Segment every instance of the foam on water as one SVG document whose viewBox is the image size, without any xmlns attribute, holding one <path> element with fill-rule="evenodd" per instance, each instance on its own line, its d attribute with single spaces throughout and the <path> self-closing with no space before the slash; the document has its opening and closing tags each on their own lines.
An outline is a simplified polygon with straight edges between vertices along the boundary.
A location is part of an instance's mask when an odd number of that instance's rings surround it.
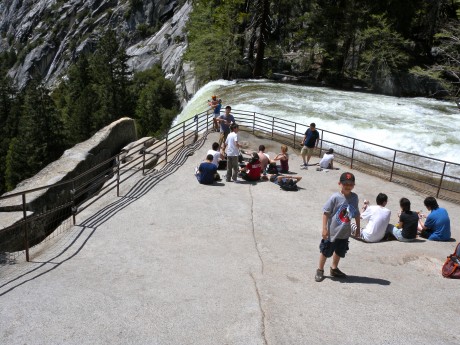
<svg viewBox="0 0 460 345">
<path fill-rule="evenodd" d="M 177 118 L 179 122 L 207 109 L 207 100 L 214 94 L 223 99 L 223 106 L 231 105 L 233 109 L 250 111 L 286 119 L 307 125 L 311 122 L 315 122 L 318 128 L 346 135 L 395 149 L 432 157 L 453 162 L 460 162 L 460 140 L 457 134 L 460 123 L 460 112 L 455 104 L 424 98 L 401 98 L 357 92 L 336 90 L 323 87 L 315 87 L 276 83 L 265 80 L 249 80 L 236 83 L 221 80 L 210 83 L 200 89 Z"/>
</svg>

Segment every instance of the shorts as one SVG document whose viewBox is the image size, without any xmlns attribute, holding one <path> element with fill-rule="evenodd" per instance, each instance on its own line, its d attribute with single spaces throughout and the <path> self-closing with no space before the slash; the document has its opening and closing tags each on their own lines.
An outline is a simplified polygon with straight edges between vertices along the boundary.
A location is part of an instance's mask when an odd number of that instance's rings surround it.
<svg viewBox="0 0 460 345">
<path fill-rule="evenodd" d="M 324 256 L 328 258 L 332 256 L 334 252 L 340 257 L 344 259 L 345 255 L 349 249 L 348 243 L 349 243 L 348 239 L 337 239 L 333 242 L 329 241 L 331 240 L 326 240 L 322 239 L 320 244 L 319 247 L 320 251 Z"/>
<path fill-rule="evenodd" d="M 301 154 L 303 155 L 307 155 L 309 156 L 313 155 L 314 151 L 315 148 L 313 147 L 309 148 L 311 147 L 303 146 L 301 150 Z"/>
</svg>

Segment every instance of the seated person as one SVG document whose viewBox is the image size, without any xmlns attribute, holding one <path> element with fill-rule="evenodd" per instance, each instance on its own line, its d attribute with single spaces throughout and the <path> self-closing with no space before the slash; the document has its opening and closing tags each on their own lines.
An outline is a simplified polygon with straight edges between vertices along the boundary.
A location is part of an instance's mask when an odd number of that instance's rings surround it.
<svg viewBox="0 0 460 345">
<path fill-rule="evenodd" d="M 429 240 L 440 241 L 449 241 L 451 236 L 450 221 L 449 216 L 447 212 L 444 208 L 440 208 L 435 198 L 433 197 L 428 197 L 424 200 L 424 204 L 430 212 L 421 228 L 420 236 Z"/>
<path fill-rule="evenodd" d="M 265 153 L 265 147 L 264 145 L 260 145 L 258 154 L 262 172 L 266 170 L 266 168 L 270 161 L 268 154 Z"/>
<path fill-rule="evenodd" d="M 217 179 L 220 180 L 220 178 L 217 172 L 217 167 L 216 165 L 212 163 L 213 159 L 213 155 L 209 154 L 208 154 L 206 158 L 206 161 L 201 163 L 200 165 L 197 169 L 196 176 L 199 183 L 202 184 L 212 185 Z"/>
<path fill-rule="evenodd" d="M 351 224 L 352 232 L 352 236 L 356 238 L 361 239 L 367 242 L 378 242 L 382 240 L 385 236 L 390 219 L 391 215 L 391 211 L 385 207 L 388 201 L 387 195 L 383 193 L 379 193 L 376 198 L 377 205 L 368 205 L 360 217 L 362 219 L 368 220 L 367 225 L 359 231 L 355 223 Z"/>
<path fill-rule="evenodd" d="M 326 152 L 324 153 L 323 157 L 319 163 L 320 168 L 327 169 L 333 169 L 333 161 L 334 157 L 333 152 L 335 151 L 331 148 Z"/>
<path fill-rule="evenodd" d="M 282 173 L 286 173 L 289 172 L 289 163 L 288 165 L 289 157 L 287 153 L 288 149 L 289 148 L 285 145 L 281 145 L 281 153 L 278 154 L 271 162 L 271 163 L 275 163 L 276 161 L 280 161 L 280 166 L 278 166 L 278 171 Z"/>
<path fill-rule="evenodd" d="M 391 232 L 395 238 L 399 241 L 406 242 L 414 241 L 416 237 L 417 233 L 417 228 L 419 220 L 419 216 L 417 212 L 410 211 L 411 202 L 406 198 L 400 198 L 400 204 L 401 212 L 399 216 L 399 220 Z"/>
<path fill-rule="evenodd" d="M 245 167 L 241 169 L 241 175 L 244 180 L 249 181 L 256 181 L 260 180 L 262 170 L 261 169 L 261 164 L 260 162 L 258 153 L 253 152 L 252 157 Z"/>
<path fill-rule="evenodd" d="M 219 162 L 221 159 L 221 153 L 219 149 L 219 143 L 215 142 L 212 145 L 212 149 L 207 152 L 208 156 L 209 154 L 213 155 L 213 159 L 212 163 L 216 165 L 217 166 L 219 166 Z"/>
</svg>

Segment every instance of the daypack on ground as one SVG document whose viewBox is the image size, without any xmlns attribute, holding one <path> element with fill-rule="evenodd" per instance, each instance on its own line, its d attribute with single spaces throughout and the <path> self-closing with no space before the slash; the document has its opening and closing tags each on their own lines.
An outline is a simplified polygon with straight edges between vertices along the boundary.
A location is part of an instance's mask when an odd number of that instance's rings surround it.
<svg viewBox="0 0 460 345">
<path fill-rule="evenodd" d="M 453 253 L 453 254 L 449 255 L 446 260 L 442 268 L 442 275 L 447 278 L 460 279 L 460 242 Z"/>
</svg>

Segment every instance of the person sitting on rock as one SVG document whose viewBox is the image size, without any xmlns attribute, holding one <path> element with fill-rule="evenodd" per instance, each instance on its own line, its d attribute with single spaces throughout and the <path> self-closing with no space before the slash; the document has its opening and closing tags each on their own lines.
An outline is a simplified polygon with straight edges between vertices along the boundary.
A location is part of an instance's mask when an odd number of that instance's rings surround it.
<svg viewBox="0 0 460 345">
<path fill-rule="evenodd" d="M 288 148 L 285 144 L 281 145 L 281 153 L 280 153 L 270 162 L 272 163 L 276 163 L 276 161 L 280 161 L 280 165 L 276 167 L 278 168 L 278 172 L 283 173 L 288 173 L 289 171 L 289 166 L 288 162 L 289 160 L 289 156 L 287 152 Z"/>
<path fill-rule="evenodd" d="M 199 167 L 196 168 L 195 176 L 200 184 L 212 185 L 216 180 L 220 180 L 220 177 L 217 172 L 217 167 L 216 165 L 212 163 L 213 159 L 213 155 L 212 154 L 208 154 L 206 158 L 206 161 L 201 163 Z"/>
<path fill-rule="evenodd" d="M 424 204 L 430 212 L 421 228 L 419 235 L 424 238 L 435 241 L 449 241 L 451 236 L 450 219 L 446 209 L 440 208 L 435 198 L 433 197 L 428 197 L 424 200 Z"/>
<path fill-rule="evenodd" d="M 241 176 L 244 180 L 249 181 L 259 181 L 261 176 L 262 169 L 261 168 L 261 162 L 260 162 L 258 153 L 254 152 L 251 159 L 250 160 L 246 165 L 246 166 L 241 169 Z"/>
<path fill-rule="evenodd" d="M 320 168 L 327 169 L 333 169 L 333 164 L 334 154 L 333 156 L 334 151 L 331 147 L 327 152 L 324 153 L 323 157 L 319 163 Z"/>
</svg>

